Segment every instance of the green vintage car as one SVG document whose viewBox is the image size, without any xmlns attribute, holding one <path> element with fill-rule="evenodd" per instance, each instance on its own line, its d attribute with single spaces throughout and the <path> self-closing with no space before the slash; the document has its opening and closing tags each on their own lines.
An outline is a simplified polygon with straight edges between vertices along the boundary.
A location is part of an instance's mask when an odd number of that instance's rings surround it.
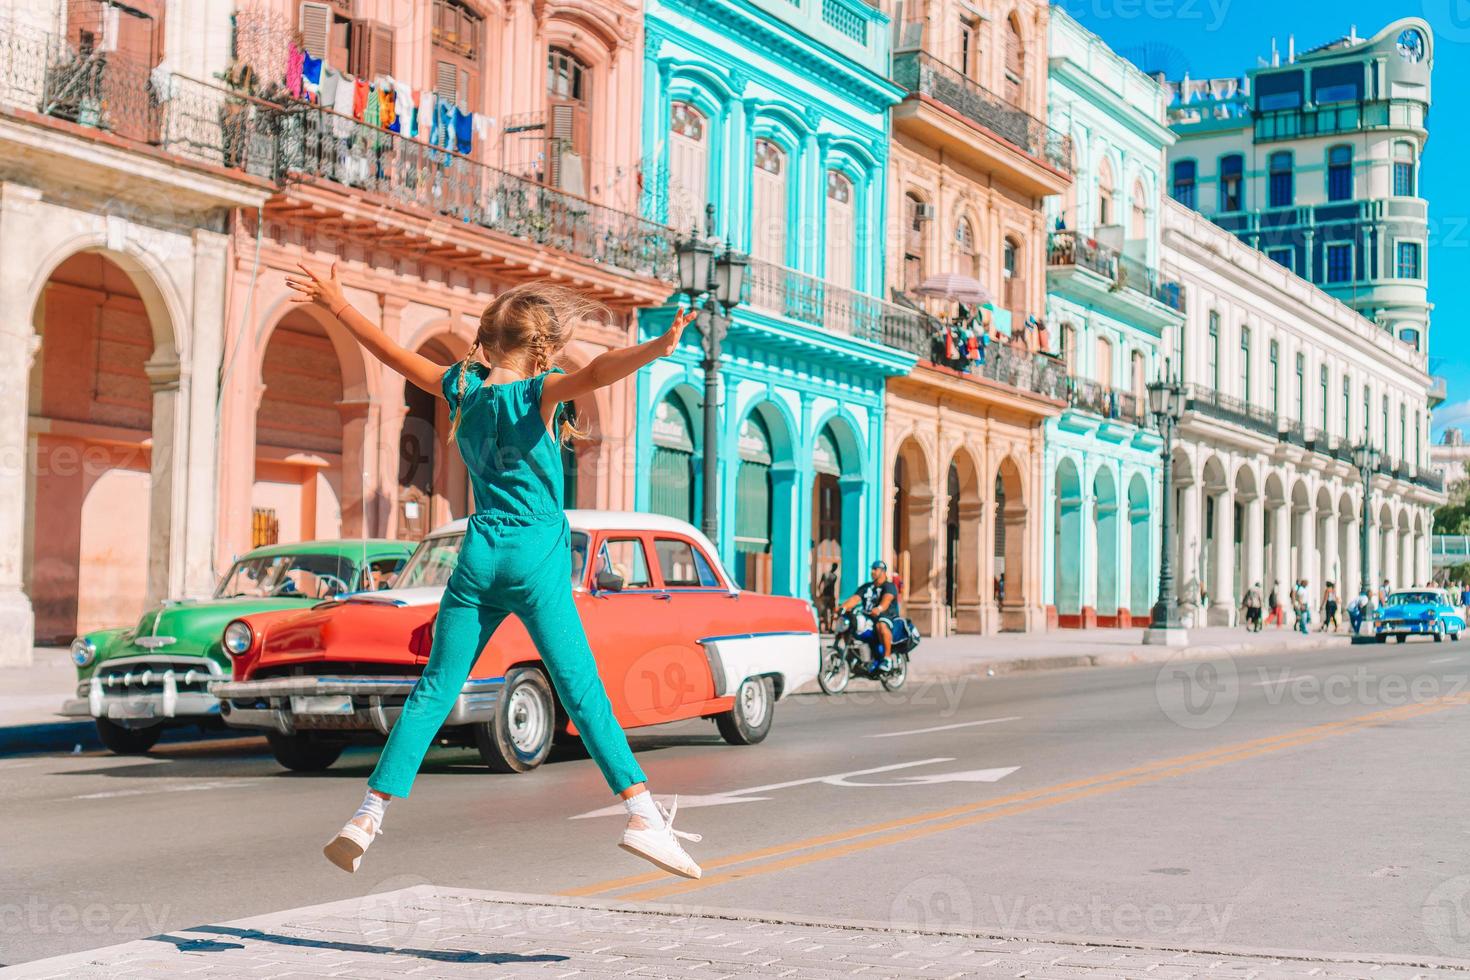
<svg viewBox="0 0 1470 980">
<path fill-rule="evenodd" d="M 237 559 L 209 600 L 168 600 L 144 613 L 136 626 L 99 630 L 78 637 L 70 647 L 78 674 L 77 696 L 62 704 L 62 716 L 94 718 L 103 744 L 116 754 L 147 753 L 169 725 L 197 724 L 208 729 L 219 725 L 219 701 L 207 691 L 208 681 L 229 679 L 232 664 L 221 647 L 222 631 L 232 619 L 253 613 L 307 606 L 346 593 L 387 588 L 412 551 L 414 542 L 373 539 L 311 541 L 258 548 Z"/>
</svg>

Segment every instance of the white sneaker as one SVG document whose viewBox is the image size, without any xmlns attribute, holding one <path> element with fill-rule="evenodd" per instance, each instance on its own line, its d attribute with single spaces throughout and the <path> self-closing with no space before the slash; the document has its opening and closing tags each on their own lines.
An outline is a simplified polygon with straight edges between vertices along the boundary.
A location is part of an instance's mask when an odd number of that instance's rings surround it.
<svg viewBox="0 0 1470 980">
<path fill-rule="evenodd" d="M 336 836 L 323 847 L 323 854 L 332 864 L 349 873 L 355 873 L 359 866 L 362 857 L 376 836 L 380 835 L 384 832 L 376 827 L 371 816 L 363 818 L 365 823 L 361 824 L 357 822 L 358 817 L 348 822 Z"/>
<path fill-rule="evenodd" d="M 673 874 L 698 880 L 702 874 L 701 869 L 685 851 L 679 842 L 680 838 L 693 842 L 702 841 L 702 835 L 675 830 L 672 825 L 677 809 L 677 796 L 671 808 L 666 809 L 662 803 L 654 803 L 665 820 L 662 826 L 650 827 L 642 816 L 635 815 L 630 818 L 619 846 L 632 853 Z"/>
</svg>

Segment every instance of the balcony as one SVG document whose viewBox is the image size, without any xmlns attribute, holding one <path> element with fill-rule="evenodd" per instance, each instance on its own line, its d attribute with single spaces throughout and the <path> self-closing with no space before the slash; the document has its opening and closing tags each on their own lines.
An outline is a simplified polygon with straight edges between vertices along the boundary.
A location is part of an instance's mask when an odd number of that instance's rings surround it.
<svg viewBox="0 0 1470 980">
<path fill-rule="evenodd" d="M 1067 399 L 1070 406 L 1087 412 L 1104 420 L 1121 421 L 1137 426 L 1145 425 L 1146 418 L 1142 399 L 1132 392 L 1120 391 L 1095 380 L 1072 377 L 1068 379 Z"/>
<path fill-rule="evenodd" d="M 973 167 L 1002 177 L 1005 182 L 1036 196 L 1062 193 L 1073 182 L 1072 140 L 1015 105 L 923 51 L 908 51 L 893 56 L 893 80 L 910 92 L 910 97 L 894 109 L 894 126 L 928 145 L 939 147 Z"/>
<path fill-rule="evenodd" d="M 84 148 L 66 148 L 30 129 L 10 131 L 0 142 L 0 155 L 22 167 L 61 167 L 58 154 L 67 154 L 67 180 L 80 190 L 98 191 L 111 198 L 146 193 L 153 204 L 158 202 L 157 184 L 168 184 L 168 206 L 179 209 L 255 206 L 279 173 L 274 133 L 275 107 L 184 76 L 163 74 L 111 52 L 80 52 L 53 36 L 0 33 L 0 109 L 19 121 L 74 128 L 87 136 Z M 118 150 L 133 154 L 126 159 L 113 158 Z"/>
<path fill-rule="evenodd" d="M 1404 99 L 1389 100 L 1360 100 L 1289 109 L 1259 111 L 1253 112 L 1255 141 L 1264 142 L 1330 135 L 1377 129 L 1391 129 L 1424 130 L 1427 106 L 1422 102 Z"/>
<path fill-rule="evenodd" d="M 513 279 L 543 275 L 555 263 L 569 259 L 577 269 L 565 271 L 594 296 L 615 304 L 662 302 L 675 275 L 672 229 L 513 174 L 444 149 L 374 127 L 302 102 L 282 107 L 279 122 L 279 165 L 289 190 L 268 209 L 281 218 L 313 215 L 312 224 L 329 214 L 334 225 L 350 229 L 381 246 L 468 264 Z M 500 238 L 494 246 L 483 239 L 486 231 Z M 341 190 L 357 191 L 344 201 Z"/>
<path fill-rule="evenodd" d="M 1431 376 L 1427 390 L 1428 407 L 1433 409 L 1447 400 L 1447 381 L 1442 375 Z"/>
<path fill-rule="evenodd" d="M 927 356 L 930 320 L 921 312 L 896 305 L 769 262 L 752 259 L 744 279 L 742 304 L 756 310 L 774 314 L 838 335 L 852 338 L 922 356 Z"/>
<path fill-rule="evenodd" d="M 1210 388 L 1190 385 L 1185 410 L 1198 412 L 1216 419 L 1234 424 L 1271 438 L 1303 445 L 1309 437 L 1298 422 L 1292 422 L 1290 429 L 1284 429 L 1276 414 Z"/>
<path fill-rule="evenodd" d="M 1074 231 L 1055 231 L 1048 236 L 1048 290 L 1067 291 L 1068 287 L 1082 294 L 1084 299 L 1101 306 L 1122 317 L 1141 321 L 1158 329 L 1181 323 L 1185 308 L 1185 290 L 1182 284 L 1165 278 L 1156 270 Z"/>
</svg>

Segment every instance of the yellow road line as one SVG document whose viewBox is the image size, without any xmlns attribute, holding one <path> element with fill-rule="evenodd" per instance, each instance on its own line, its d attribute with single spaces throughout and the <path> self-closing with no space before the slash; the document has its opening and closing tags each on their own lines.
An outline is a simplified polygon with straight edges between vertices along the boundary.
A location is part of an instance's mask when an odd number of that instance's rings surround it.
<svg viewBox="0 0 1470 980">
<path fill-rule="evenodd" d="M 1306 744 L 1386 722 L 1410 718 L 1470 702 L 1464 695 L 1399 707 L 1254 740 L 988 800 L 882 822 L 715 859 L 704 864 L 706 871 L 717 870 L 698 880 L 669 883 L 666 875 L 654 873 L 612 880 L 562 892 L 563 896 L 585 896 L 608 893 L 660 881 L 660 887 L 627 894 L 624 898 L 642 900 L 662 898 L 742 878 L 795 867 L 963 827 L 1165 779 Z M 719 873 L 718 869 L 762 861 L 766 863 Z"/>
</svg>

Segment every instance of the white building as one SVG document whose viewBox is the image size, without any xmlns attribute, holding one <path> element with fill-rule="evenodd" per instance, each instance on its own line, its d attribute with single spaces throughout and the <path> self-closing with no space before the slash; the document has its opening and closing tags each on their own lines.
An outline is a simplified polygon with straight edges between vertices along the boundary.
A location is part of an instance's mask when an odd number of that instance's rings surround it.
<svg viewBox="0 0 1470 980">
<path fill-rule="evenodd" d="M 1359 588 L 1362 487 L 1351 449 L 1365 439 L 1382 452 L 1382 463 L 1373 478 L 1367 559 L 1370 579 L 1400 586 L 1429 580 L 1432 511 L 1445 498 L 1428 464 L 1427 356 L 1235 237 L 1204 216 L 1170 200 L 1163 205 L 1163 266 L 1185 286 L 1187 317 L 1183 331 L 1170 331 L 1165 347 L 1191 393 L 1173 458 L 1178 524 L 1177 578 L 1184 611 L 1194 623 L 1234 624 L 1243 590 L 1258 581 L 1264 591 L 1305 577 L 1316 603 L 1329 580 L 1345 595 Z M 1202 584 L 1209 609 L 1198 608 Z"/>
<path fill-rule="evenodd" d="M 1433 445 L 1430 449 L 1430 466 L 1443 482 L 1447 494 L 1453 493 L 1456 488 L 1470 480 L 1470 444 L 1465 441 L 1462 430 L 1458 426 L 1445 429 L 1441 442 Z"/>
</svg>

